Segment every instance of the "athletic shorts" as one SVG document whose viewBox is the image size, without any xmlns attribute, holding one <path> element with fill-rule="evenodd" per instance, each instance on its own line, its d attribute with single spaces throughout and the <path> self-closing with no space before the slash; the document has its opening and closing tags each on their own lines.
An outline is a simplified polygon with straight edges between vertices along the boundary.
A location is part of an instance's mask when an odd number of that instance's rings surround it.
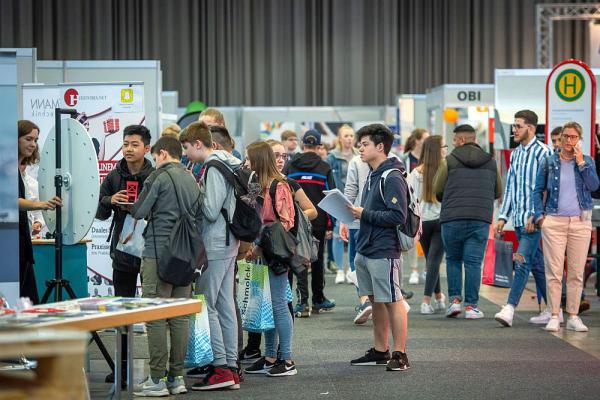
<svg viewBox="0 0 600 400">
<path fill-rule="evenodd" d="M 360 296 L 374 296 L 374 302 L 383 303 L 390 303 L 399 301 L 403 299 L 401 292 L 401 259 L 375 259 L 369 258 L 357 253 L 355 259 L 355 266 Z"/>
</svg>

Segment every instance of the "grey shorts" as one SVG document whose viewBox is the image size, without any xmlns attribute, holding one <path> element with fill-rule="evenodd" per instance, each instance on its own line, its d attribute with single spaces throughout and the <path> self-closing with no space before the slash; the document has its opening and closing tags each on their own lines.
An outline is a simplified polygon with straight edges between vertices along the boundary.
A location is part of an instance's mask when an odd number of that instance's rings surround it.
<svg viewBox="0 0 600 400">
<path fill-rule="evenodd" d="M 401 259 L 375 259 L 369 258 L 357 253 L 355 259 L 356 272 L 360 296 L 373 296 L 375 302 L 382 303 L 390 303 L 399 301 L 403 299 L 400 286 L 401 278 Z"/>
</svg>

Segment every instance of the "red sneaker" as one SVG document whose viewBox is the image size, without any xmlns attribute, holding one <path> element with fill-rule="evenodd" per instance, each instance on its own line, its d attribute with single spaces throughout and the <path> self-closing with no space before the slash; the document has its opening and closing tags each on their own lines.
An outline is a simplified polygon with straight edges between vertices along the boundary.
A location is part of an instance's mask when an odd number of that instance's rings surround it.
<svg viewBox="0 0 600 400">
<path fill-rule="evenodd" d="M 213 371 L 201 382 L 195 384 L 190 388 L 193 390 L 200 391 L 204 391 L 228 388 L 236 384 L 233 372 L 228 368 L 223 368 L 215 367 Z M 239 381 L 239 375 L 238 378 Z"/>
<path fill-rule="evenodd" d="M 240 376 L 237 371 L 238 370 L 230 369 L 232 373 L 234 380 L 234 385 L 228 387 L 228 389 L 235 390 L 241 389 L 240 388 L 240 383 L 241 381 Z"/>
</svg>

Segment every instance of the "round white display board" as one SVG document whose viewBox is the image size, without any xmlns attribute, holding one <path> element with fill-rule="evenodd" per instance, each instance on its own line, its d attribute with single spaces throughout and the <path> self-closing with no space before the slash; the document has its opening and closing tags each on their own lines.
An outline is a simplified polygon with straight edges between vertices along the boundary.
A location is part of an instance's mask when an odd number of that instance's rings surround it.
<svg viewBox="0 0 600 400">
<path fill-rule="evenodd" d="M 63 175 L 62 197 L 62 222 L 63 244 L 68 245 L 76 244 L 85 237 L 94 220 L 99 200 L 99 174 L 97 157 L 92 141 L 83 125 L 74 119 L 69 118 L 62 120 L 61 126 L 62 130 L 61 150 L 62 154 L 60 175 Z M 39 199 L 44 200 L 52 198 L 57 193 L 54 182 L 56 173 L 55 161 L 56 131 L 55 126 L 49 133 L 42 150 L 38 176 L 39 186 Z M 54 232 L 56 224 L 56 211 L 43 211 L 44 217 L 50 232 Z"/>
</svg>

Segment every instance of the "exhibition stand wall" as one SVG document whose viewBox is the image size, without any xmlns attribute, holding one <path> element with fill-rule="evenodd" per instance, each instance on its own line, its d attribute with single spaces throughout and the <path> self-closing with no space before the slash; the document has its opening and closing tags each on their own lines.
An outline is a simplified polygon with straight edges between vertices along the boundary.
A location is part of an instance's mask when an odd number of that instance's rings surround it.
<svg viewBox="0 0 600 400">
<path fill-rule="evenodd" d="M 415 128 L 424 128 L 428 126 L 427 121 L 427 104 L 426 102 L 427 96 L 423 94 L 404 94 L 396 97 L 396 103 L 398 112 L 397 119 L 397 123 L 403 144 L 405 142 Z"/>
</svg>

